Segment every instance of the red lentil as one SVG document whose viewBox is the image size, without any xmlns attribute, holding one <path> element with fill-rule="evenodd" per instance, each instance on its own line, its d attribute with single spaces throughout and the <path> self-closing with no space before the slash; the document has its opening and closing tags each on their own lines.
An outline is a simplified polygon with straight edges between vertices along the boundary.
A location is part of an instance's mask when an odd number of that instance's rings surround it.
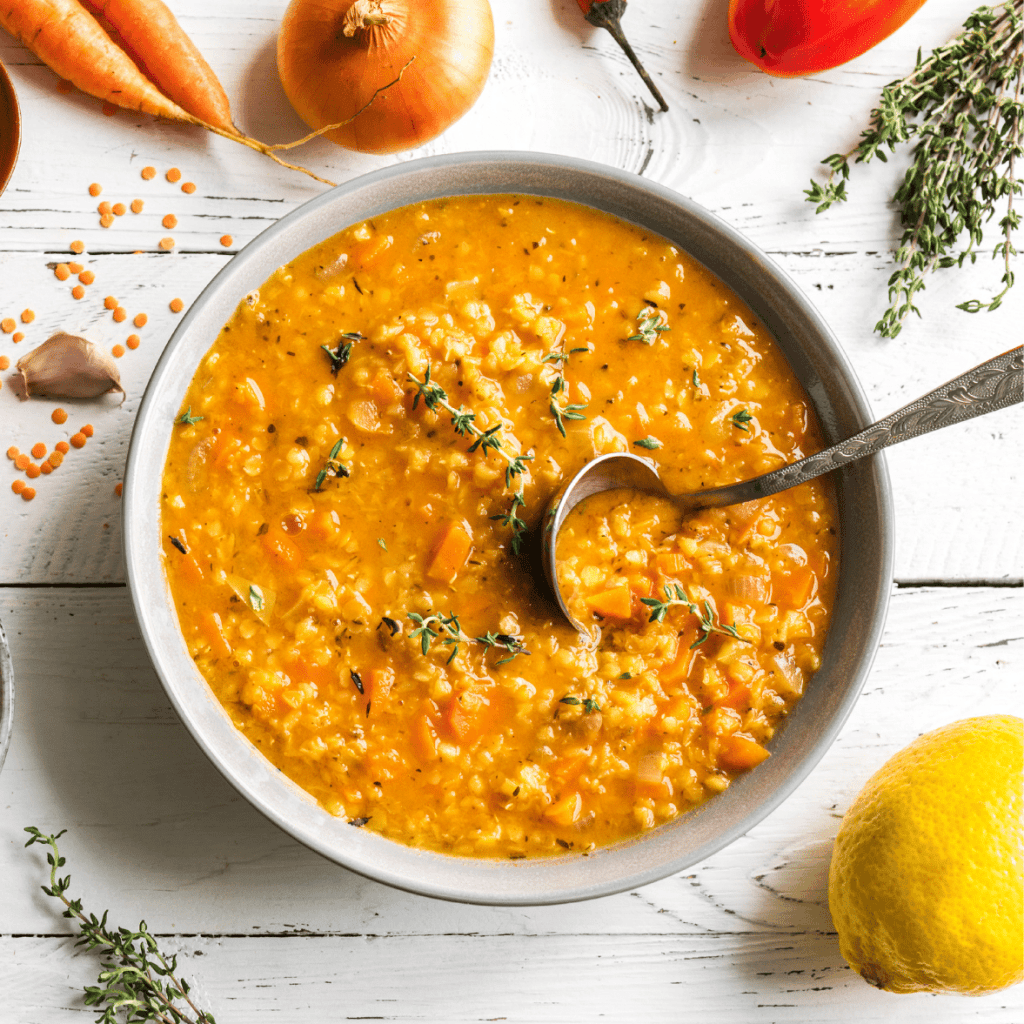
<svg viewBox="0 0 1024 1024">
<path fill-rule="evenodd" d="M 182 192 L 189 194 L 193 194 L 196 190 L 196 185 L 191 182 L 184 182 L 181 187 Z"/>
<path fill-rule="evenodd" d="M 21 319 L 23 323 L 27 324 L 34 321 L 36 314 L 31 308 L 27 308 L 21 312 Z"/>
<path fill-rule="evenodd" d="M 181 312 L 184 304 L 182 298 L 174 297 L 169 304 L 170 310 L 175 313 Z"/>
<path fill-rule="evenodd" d="M 7 449 L 6 455 L 10 460 L 15 460 L 20 453 L 20 450 L 16 446 L 12 446 Z"/>
<path fill-rule="evenodd" d="M 112 204 L 108 201 L 103 201 L 98 204 L 97 211 L 101 215 L 106 215 L 112 213 Z"/>
<path fill-rule="evenodd" d="M 33 487 L 27 486 L 21 491 L 21 496 L 24 501 L 32 501 L 36 495 L 36 491 Z"/>
<path fill-rule="evenodd" d="M 47 449 L 46 445 L 42 442 L 38 442 L 32 447 L 31 451 L 32 457 L 36 459 L 41 459 L 46 455 Z"/>
<path fill-rule="evenodd" d="M 100 217 L 100 225 L 104 228 L 109 228 L 113 224 L 115 219 L 113 213 L 107 213 Z"/>
<path fill-rule="evenodd" d="M 68 453 L 70 447 L 68 442 L 63 440 L 58 442 L 55 446 L 55 452 L 56 452 L 62 455 Z"/>
<path fill-rule="evenodd" d="M 0 356 L 0 372 L 8 369 L 10 365 L 9 357 L 5 355 Z"/>
<path fill-rule="evenodd" d="M 137 198 L 132 201 L 130 205 L 131 211 L 135 214 L 141 213 L 144 206 L 144 202 L 140 199 Z"/>
<path fill-rule="evenodd" d="M 9 334 L 13 332 L 17 326 L 15 319 L 7 317 L 0 321 L 0 329 Z"/>
<path fill-rule="evenodd" d="M 22 471 L 26 470 L 30 462 L 28 456 L 20 452 L 14 459 L 14 461 L 16 468 Z"/>
<path fill-rule="evenodd" d="M 127 317 L 127 311 L 121 306 L 117 306 L 112 313 L 112 317 L 114 321 L 119 323 L 124 321 Z"/>
<path fill-rule="evenodd" d="M 166 178 L 168 182 L 175 183 L 181 179 L 181 171 L 176 167 L 171 167 L 166 173 Z"/>
<path fill-rule="evenodd" d="M 90 269 L 86 269 L 79 274 L 79 281 L 85 285 L 91 285 L 95 279 L 95 273 Z"/>
<path fill-rule="evenodd" d="M 73 274 L 78 274 L 82 272 L 84 268 L 82 264 L 75 261 L 72 261 L 67 264 L 69 271 Z"/>
<path fill-rule="evenodd" d="M 114 490 L 117 497 L 121 497 L 123 489 L 123 485 L 120 481 L 115 486 Z"/>
<path fill-rule="evenodd" d="M 40 464 L 40 472 L 44 475 L 50 475 L 53 471 L 53 467 L 49 461 L 45 461 Z"/>
<path fill-rule="evenodd" d="M 125 353 L 125 349 L 121 344 L 116 344 L 111 348 L 112 355 L 116 358 L 121 358 Z"/>
<path fill-rule="evenodd" d="M 133 322 L 136 328 L 142 328 L 148 323 L 148 315 L 144 313 L 140 313 L 135 316 Z"/>
<path fill-rule="evenodd" d="M 104 307 L 108 310 L 113 310 L 117 308 L 119 304 L 117 299 L 113 296 L 107 296 L 104 300 Z"/>
<path fill-rule="evenodd" d="M 11 485 L 11 489 L 15 494 L 19 494 L 25 489 L 26 485 L 24 481 L 19 478 L 13 481 Z"/>
<path fill-rule="evenodd" d="M 84 252 L 85 246 L 81 240 L 73 240 L 70 245 L 70 250 L 76 254 L 80 254 Z"/>
<path fill-rule="evenodd" d="M 92 437 L 94 433 L 94 429 L 91 424 L 87 424 L 81 428 L 81 433 L 86 437 Z"/>
<path fill-rule="evenodd" d="M 65 423 L 68 417 L 67 412 L 62 408 L 56 407 L 51 414 L 51 419 L 54 423 L 59 425 Z"/>
<path fill-rule="evenodd" d="M 15 343 L 19 343 L 24 338 L 24 334 L 21 332 L 15 332 L 12 337 L 12 341 Z"/>
<path fill-rule="evenodd" d="M 130 334 L 126 340 L 126 344 L 128 348 L 133 350 L 138 348 L 141 340 L 139 336 L 135 334 Z"/>
<path fill-rule="evenodd" d="M 117 217 L 123 216 L 127 212 L 127 208 L 125 204 L 120 202 L 114 204 L 112 211 Z"/>
<path fill-rule="evenodd" d="M 31 479 L 35 479 L 40 475 L 41 471 L 40 467 L 34 463 L 29 463 L 25 470 L 26 476 Z"/>
<path fill-rule="evenodd" d="M 62 464 L 64 457 L 64 453 L 60 450 L 56 450 L 50 454 L 48 461 L 54 469 Z M 66 444 L 66 442 L 60 442 L 60 444 Z M 56 447 L 59 449 L 59 445 Z"/>
<path fill-rule="evenodd" d="M 169 237 L 166 237 L 161 240 L 159 244 L 161 248 L 168 251 L 174 248 L 175 242 L 173 238 Z"/>
<path fill-rule="evenodd" d="M 70 276 L 70 270 L 67 264 L 63 263 L 58 263 L 54 269 L 54 273 L 58 280 L 63 281 L 67 280 Z"/>
<path fill-rule="evenodd" d="M 145 166 L 141 172 L 141 177 L 146 180 L 152 180 L 156 175 L 156 169 L 151 166 Z"/>
<path fill-rule="evenodd" d="M 77 449 L 83 448 L 87 442 L 87 438 L 85 434 L 81 433 L 75 433 L 70 440 L 71 445 Z"/>
<path fill-rule="evenodd" d="M 233 243 L 233 238 L 230 234 L 226 234 L 221 236 L 220 240 L 220 244 L 225 247 L 230 247 Z"/>
<path fill-rule="evenodd" d="M 175 215 L 170 213 L 163 217 L 162 224 L 166 229 L 172 229 L 177 226 L 178 221 Z"/>
<path fill-rule="evenodd" d="M 89 192 L 90 196 L 95 197 L 99 196 L 102 192 L 102 186 L 97 183 L 92 183 L 89 187 Z"/>
<path fill-rule="evenodd" d="M 81 285 L 76 285 L 72 290 L 71 294 L 77 301 L 84 297 L 85 293 L 85 288 Z"/>
</svg>

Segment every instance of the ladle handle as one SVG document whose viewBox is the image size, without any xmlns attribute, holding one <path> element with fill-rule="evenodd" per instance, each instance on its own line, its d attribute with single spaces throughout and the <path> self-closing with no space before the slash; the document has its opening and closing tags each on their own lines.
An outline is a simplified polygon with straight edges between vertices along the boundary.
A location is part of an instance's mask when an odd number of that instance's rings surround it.
<svg viewBox="0 0 1024 1024">
<path fill-rule="evenodd" d="M 1024 347 L 1017 347 L 970 370 L 907 405 L 848 439 L 780 469 L 741 483 L 702 492 L 699 503 L 705 507 L 720 507 L 772 494 L 804 482 L 905 440 L 1019 403 L 1024 399 Z"/>
</svg>

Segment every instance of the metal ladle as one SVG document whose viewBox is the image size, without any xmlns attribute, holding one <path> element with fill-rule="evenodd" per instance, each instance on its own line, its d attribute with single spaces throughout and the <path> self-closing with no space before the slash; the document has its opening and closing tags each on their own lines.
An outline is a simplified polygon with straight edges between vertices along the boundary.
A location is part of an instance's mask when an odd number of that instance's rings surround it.
<svg viewBox="0 0 1024 1024">
<path fill-rule="evenodd" d="M 1024 375 L 1024 347 L 1017 347 L 966 372 L 844 441 L 774 471 L 735 484 L 679 495 L 669 494 L 653 466 L 645 459 L 629 453 L 611 453 L 593 458 L 551 498 L 544 517 L 541 542 L 544 571 L 561 611 L 577 630 L 586 633 L 587 628 L 570 614 L 559 588 L 555 570 L 558 531 L 573 508 L 588 497 L 607 490 L 627 488 L 669 499 L 684 514 L 707 508 L 728 506 L 758 499 L 795 486 L 905 440 L 1022 402 Z"/>
</svg>

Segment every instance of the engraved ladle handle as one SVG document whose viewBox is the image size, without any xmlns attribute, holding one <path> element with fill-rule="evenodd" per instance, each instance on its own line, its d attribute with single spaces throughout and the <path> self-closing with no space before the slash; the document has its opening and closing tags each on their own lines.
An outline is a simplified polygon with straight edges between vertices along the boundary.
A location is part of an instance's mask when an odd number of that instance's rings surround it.
<svg viewBox="0 0 1024 1024">
<path fill-rule="evenodd" d="M 1024 347 L 1018 347 L 973 368 L 838 444 L 754 479 L 681 497 L 695 500 L 700 507 L 721 507 L 769 495 L 797 485 L 895 444 L 1021 402 L 1024 397 Z"/>
</svg>

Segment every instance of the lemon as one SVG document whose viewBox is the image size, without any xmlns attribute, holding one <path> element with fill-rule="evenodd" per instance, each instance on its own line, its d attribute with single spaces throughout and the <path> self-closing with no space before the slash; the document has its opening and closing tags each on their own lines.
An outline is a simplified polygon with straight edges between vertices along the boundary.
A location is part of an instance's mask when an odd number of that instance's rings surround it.
<svg viewBox="0 0 1024 1024">
<path fill-rule="evenodd" d="M 962 720 L 928 733 L 894 756 L 870 779 L 844 817 L 835 844 L 829 876 L 829 904 L 844 958 L 870 983 L 891 992 L 952 992 L 981 996 L 1021 981 L 1024 974 L 1024 920 L 1022 916 L 1021 799 L 1024 722 L 1015 716 L 988 716 Z"/>
</svg>

